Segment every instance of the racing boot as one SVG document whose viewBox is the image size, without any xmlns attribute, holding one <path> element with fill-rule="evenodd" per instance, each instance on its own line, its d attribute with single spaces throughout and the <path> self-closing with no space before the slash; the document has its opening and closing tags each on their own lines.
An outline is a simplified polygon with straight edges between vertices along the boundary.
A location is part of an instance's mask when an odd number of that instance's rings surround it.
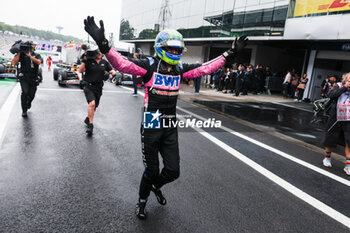
<svg viewBox="0 0 350 233">
<path fill-rule="evenodd" d="M 93 133 L 93 124 L 91 124 L 89 123 L 87 127 L 87 128 L 86 132 L 88 136 L 91 136 Z"/>
<path fill-rule="evenodd" d="M 136 205 L 136 215 L 139 219 L 144 220 L 147 218 L 147 213 L 145 209 L 147 201 L 147 199 L 139 199 L 138 203 Z"/>
<path fill-rule="evenodd" d="M 89 123 L 89 118 L 87 116 L 84 121 L 84 122 L 88 127 Z"/>
<path fill-rule="evenodd" d="M 165 197 L 163 195 L 160 189 L 158 189 L 153 185 L 152 184 L 152 188 L 151 190 L 155 195 L 159 204 L 164 205 L 166 205 L 167 202 Z"/>
</svg>

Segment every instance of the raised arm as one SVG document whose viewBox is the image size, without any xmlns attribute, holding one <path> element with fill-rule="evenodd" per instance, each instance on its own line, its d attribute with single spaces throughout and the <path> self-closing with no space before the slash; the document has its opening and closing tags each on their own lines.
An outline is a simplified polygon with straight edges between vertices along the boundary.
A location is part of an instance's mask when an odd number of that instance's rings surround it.
<svg viewBox="0 0 350 233">
<path fill-rule="evenodd" d="M 18 64 L 20 57 L 20 52 L 18 52 L 14 58 L 12 60 L 11 64 L 12 66 L 16 66 Z"/>
<path fill-rule="evenodd" d="M 188 79 L 199 77 L 210 74 L 217 70 L 222 66 L 225 64 L 225 57 L 222 55 L 208 62 L 202 64 L 201 66 L 194 68 L 191 69 L 191 65 L 185 64 L 183 66 L 184 71 L 183 78 Z"/>
<path fill-rule="evenodd" d="M 97 26 L 94 20 L 93 16 L 89 16 L 84 20 L 85 30 L 94 40 L 98 46 L 100 50 L 106 57 L 110 64 L 117 70 L 121 72 L 130 74 L 135 75 L 139 75 L 144 76 L 147 72 L 146 67 L 143 67 L 138 64 L 135 64 L 132 59 L 129 59 L 123 56 L 116 51 L 109 45 L 108 41 L 105 37 L 104 32 L 104 25 L 102 20 L 100 20 L 100 27 Z"/>
<path fill-rule="evenodd" d="M 123 56 L 112 48 L 105 55 L 110 64 L 117 70 L 124 73 L 135 75 L 139 75 L 144 76 L 147 72 L 146 67 L 142 67 L 142 62 L 138 65 L 133 62 L 131 58 L 129 61 L 129 59 Z"/>
<path fill-rule="evenodd" d="M 222 55 L 210 61 L 205 63 L 198 67 L 194 68 L 191 69 L 191 65 L 184 64 L 183 67 L 184 72 L 183 77 L 184 78 L 194 78 L 199 77 L 205 75 L 211 74 L 222 66 L 226 64 L 232 64 L 234 58 L 236 54 L 244 48 L 247 44 L 248 39 L 247 37 L 243 35 L 238 40 L 236 36 L 236 38 L 232 45 L 232 48 L 223 53 Z"/>
</svg>

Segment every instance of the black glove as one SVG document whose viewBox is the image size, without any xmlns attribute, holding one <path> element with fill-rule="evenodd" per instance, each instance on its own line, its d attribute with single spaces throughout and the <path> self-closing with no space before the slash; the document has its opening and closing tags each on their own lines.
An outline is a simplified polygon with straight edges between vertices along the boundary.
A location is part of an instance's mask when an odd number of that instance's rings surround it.
<svg viewBox="0 0 350 233">
<path fill-rule="evenodd" d="M 241 51 L 247 44 L 248 40 L 247 36 L 243 35 L 242 36 L 238 38 L 240 39 L 235 38 L 235 40 L 232 45 L 232 48 L 223 53 L 223 57 L 224 56 L 226 60 L 226 64 L 233 64 L 234 60 L 234 58 L 235 54 Z"/>
<path fill-rule="evenodd" d="M 100 29 L 96 24 L 93 16 L 88 16 L 87 19 L 84 20 L 85 30 L 94 40 L 98 46 L 100 51 L 104 54 L 108 53 L 111 47 L 110 46 L 107 39 L 105 38 L 104 33 L 104 25 L 102 20 L 100 20 Z"/>
</svg>

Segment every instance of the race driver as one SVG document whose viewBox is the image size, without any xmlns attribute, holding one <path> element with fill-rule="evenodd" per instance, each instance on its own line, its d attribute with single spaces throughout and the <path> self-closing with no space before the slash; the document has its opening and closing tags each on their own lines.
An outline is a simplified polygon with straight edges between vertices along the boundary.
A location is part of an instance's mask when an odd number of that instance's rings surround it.
<svg viewBox="0 0 350 233">
<path fill-rule="evenodd" d="M 183 38 L 181 34 L 175 30 L 165 30 L 160 32 L 156 37 L 154 46 L 156 55 L 143 59 L 138 59 L 126 58 L 110 47 L 108 41 L 104 35 L 104 25 L 101 19 L 99 28 L 92 17 L 88 16 L 84 21 L 85 29 L 88 34 L 94 39 L 100 50 L 106 57 L 112 66 L 118 71 L 129 74 L 142 76 L 145 84 L 144 112 L 151 112 L 165 116 L 174 116 L 168 120 L 175 121 L 177 100 L 180 84 L 182 79 L 189 79 L 204 76 L 212 73 L 225 64 L 232 64 L 235 55 L 246 46 L 248 39 L 245 35 L 234 41 L 232 48 L 225 52 L 220 56 L 210 61 L 203 64 L 185 64 L 179 61 L 185 48 Z M 151 191 L 154 192 L 158 202 L 162 205 L 166 205 L 166 200 L 160 189 L 164 185 L 177 179 L 180 173 L 179 162 L 178 132 L 176 127 L 171 128 L 147 129 L 142 124 L 141 129 L 141 137 L 143 157 L 143 161 L 145 168 L 141 179 L 139 191 L 139 198 L 136 208 L 136 216 L 141 219 L 146 219 L 147 213 L 145 209 L 148 197 Z M 162 156 L 164 166 L 161 172 L 159 168 L 159 161 L 158 152 Z"/>
</svg>

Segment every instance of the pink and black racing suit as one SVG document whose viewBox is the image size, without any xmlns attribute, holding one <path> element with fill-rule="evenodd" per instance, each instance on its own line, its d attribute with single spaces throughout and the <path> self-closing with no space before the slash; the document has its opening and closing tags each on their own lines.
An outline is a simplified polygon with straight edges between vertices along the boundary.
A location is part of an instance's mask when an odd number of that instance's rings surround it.
<svg viewBox="0 0 350 233">
<path fill-rule="evenodd" d="M 177 99 L 182 78 L 183 79 L 189 79 L 204 76 L 212 73 L 225 64 L 225 59 L 222 55 L 202 65 L 196 64 L 184 64 L 180 62 L 176 65 L 170 65 L 165 62 L 156 56 L 143 59 L 133 59 L 124 57 L 112 49 L 105 55 L 112 66 L 118 71 L 129 74 L 142 76 L 145 87 L 144 107 L 146 111 L 154 112 L 158 110 L 162 115 L 176 116 L 176 111 Z M 143 161 L 146 168 L 141 180 L 139 195 L 141 199 L 146 199 L 149 195 L 153 184 L 156 188 L 160 188 L 165 184 L 173 181 L 179 177 L 179 164 L 178 133 L 176 128 L 144 129 L 142 125 L 141 130 L 141 136 L 143 156 Z M 158 153 L 160 153 L 163 159 L 164 167 L 160 174 Z"/>
</svg>

